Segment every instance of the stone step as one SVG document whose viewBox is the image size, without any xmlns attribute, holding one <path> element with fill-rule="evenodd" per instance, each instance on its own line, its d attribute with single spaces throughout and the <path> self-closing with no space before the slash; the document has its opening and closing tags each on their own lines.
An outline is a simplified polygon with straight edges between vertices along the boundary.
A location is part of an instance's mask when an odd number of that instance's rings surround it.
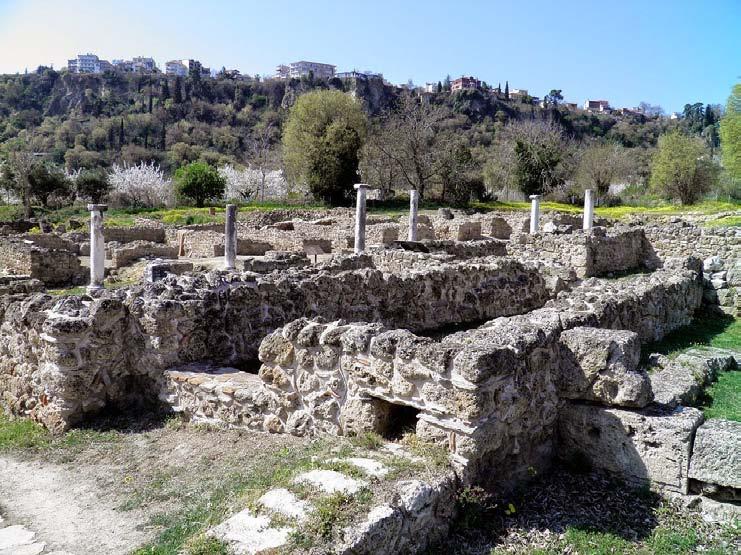
<svg viewBox="0 0 741 555">
<path fill-rule="evenodd" d="M 3 551 L 7 551 L 12 552 L 13 549 L 17 550 L 25 546 L 28 546 L 34 544 L 35 532 L 32 531 L 21 525 L 12 525 L 0 529 L 0 554 Z"/>
<path fill-rule="evenodd" d="M 290 527 L 270 527 L 270 517 L 265 515 L 255 515 L 249 509 L 245 509 L 208 531 L 207 535 L 215 538 L 227 544 L 234 555 L 258 555 L 272 553 L 287 544 L 290 534 L 294 529 Z"/>
</svg>

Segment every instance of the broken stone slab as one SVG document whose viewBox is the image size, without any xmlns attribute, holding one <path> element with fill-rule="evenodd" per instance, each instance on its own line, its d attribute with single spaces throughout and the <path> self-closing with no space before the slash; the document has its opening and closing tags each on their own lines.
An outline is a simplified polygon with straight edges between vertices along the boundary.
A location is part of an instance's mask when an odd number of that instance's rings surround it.
<svg viewBox="0 0 741 555">
<path fill-rule="evenodd" d="M 337 458 L 331 459 L 327 462 L 334 463 L 346 463 L 356 467 L 369 476 L 382 478 L 390 471 L 384 464 L 374 459 L 358 457 L 351 457 L 349 458 Z"/>
<path fill-rule="evenodd" d="M 270 518 L 262 515 L 254 516 L 249 509 L 245 509 L 208 531 L 207 535 L 218 539 L 227 544 L 234 555 L 256 555 L 272 553 L 277 549 L 286 544 L 293 529 L 289 527 L 274 528 L 270 526 Z"/>
<path fill-rule="evenodd" d="M 351 495 L 357 492 L 367 484 L 363 481 L 354 479 L 342 473 L 330 470 L 322 470 L 318 469 L 309 471 L 298 476 L 294 479 L 294 483 L 300 484 L 307 483 L 316 487 L 322 491 L 329 494 L 340 493 L 347 495 Z"/>
<path fill-rule="evenodd" d="M 156 259 L 146 265 L 144 274 L 145 280 L 149 283 L 153 283 L 166 277 L 168 274 L 181 275 L 185 273 L 193 271 L 193 262 L 173 260 L 166 261 L 161 259 Z"/>
<path fill-rule="evenodd" d="M 298 499 L 295 494 L 284 488 L 279 488 L 267 491 L 257 502 L 267 509 L 273 512 L 299 521 L 303 521 L 311 510 L 313 508 L 311 504 L 306 501 Z"/>
<path fill-rule="evenodd" d="M 736 353 L 720 349 L 693 349 L 680 355 L 674 359 L 652 355 L 651 363 L 659 368 L 650 374 L 651 386 L 653 390 L 655 402 L 671 406 L 683 405 L 691 406 L 697 403 L 705 387 L 716 380 L 720 372 L 727 371 L 737 368 Z"/>
<path fill-rule="evenodd" d="M 567 403 L 560 412 L 558 426 L 560 441 L 559 457 L 567 461 L 587 461 L 594 467 L 610 472 L 635 485 L 651 485 L 660 489 L 687 494 L 689 482 L 688 477 L 691 450 L 695 431 L 703 421 L 703 414 L 698 409 L 681 407 L 674 409 L 652 406 L 639 410 L 631 410 Z"/>
<path fill-rule="evenodd" d="M 45 543 L 37 543 L 39 542 L 25 545 L 12 547 L 5 549 L 0 550 L 0 555 L 39 555 L 45 551 L 46 545 Z"/>
<path fill-rule="evenodd" d="M 637 334 L 631 331 L 603 329 L 588 327 L 578 327 L 563 332 L 560 337 L 560 362 L 558 379 L 559 395 L 566 398 L 600 402 L 607 405 L 643 408 L 652 400 L 651 384 L 646 370 L 638 368 L 640 356 L 640 341 Z"/>
<path fill-rule="evenodd" d="M 14 525 L 0 529 L 0 550 L 6 550 L 17 549 L 23 546 L 32 544 L 36 533 L 21 525 Z"/>
<path fill-rule="evenodd" d="M 698 428 L 695 439 L 689 472 L 689 477 L 694 480 L 708 484 L 737 489 L 741 489 L 741 423 L 722 419 L 711 419 Z"/>
</svg>

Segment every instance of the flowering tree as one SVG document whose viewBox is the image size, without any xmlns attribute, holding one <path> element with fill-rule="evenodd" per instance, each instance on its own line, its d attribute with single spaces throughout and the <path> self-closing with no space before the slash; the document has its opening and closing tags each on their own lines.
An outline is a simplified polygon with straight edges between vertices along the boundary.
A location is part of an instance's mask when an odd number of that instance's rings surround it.
<svg viewBox="0 0 741 555">
<path fill-rule="evenodd" d="M 109 175 L 109 182 L 111 186 L 110 202 L 115 205 L 153 208 L 167 206 L 174 204 L 174 193 L 171 179 L 166 179 L 160 167 L 153 162 L 141 162 L 140 164 L 131 166 L 127 164 L 120 166 L 115 164 Z"/>
</svg>

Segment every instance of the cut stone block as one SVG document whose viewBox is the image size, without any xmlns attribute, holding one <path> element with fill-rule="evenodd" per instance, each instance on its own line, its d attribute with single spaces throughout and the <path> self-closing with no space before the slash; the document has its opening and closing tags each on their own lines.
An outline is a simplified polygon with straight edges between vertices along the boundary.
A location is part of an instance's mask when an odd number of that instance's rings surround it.
<svg viewBox="0 0 741 555">
<path fill-rule="evenodd" d="M 637 369 L 640 356 L 640 342 L 637 334 L 631 331 L 602 329 L 589 327 L 579 327 L 562 332 L 559 343 L 561 364 L 557 381 L 561 397 L 599 402 L 606 405 L 624 406 L 642 408 L 652 400 L 651 384 L 645 370 Z"/>
<path fill-rule="evenodd" d="M 726 371 L 736 368 L 737 364 L 733 353 L 717 349 L 692 350 L 679 356 L 673 360 L 660 359 L 659 363 L 661 368 L 650 375 L 651 384 L 654 394 L 655 402 L 672 406 L 680 405 L 689 406 L 693 405 L 697 402 L 706 386 L 716 380 L 719 372 Z"/>
<path fill-rule="evenodd" d="M 340 493 L 348 495 L 354 494 L 362 487 L 366 485 L 365 482 L 351 478 L 342 473 L 330 470 L 312 470 L 296 477 L 294 483 L 307 483 L 317 487 L 322 491 L 329 494 Z"/>
<path fill-rule="evenodd" d="M 741 423 L 722 419 L 712 419 L 700 426 L 697 431 L 691 461 L 689 475 L 691 479 L 703 482 L 737 489 L 741 489 Z"/>
<path fill-rule="evenodd" d="M 592 466 L 615 474 L 631 484 L 640 485 L 650 484 L 665 490 L 686 494 L 688 490 L 688 476 L 690 455 L 695 431 L 704 419 L 702 413 L 698 409 L 679 407 L 673 410 L 651 407 L 638 411 L 567 403 L 559 415 L 560 455 L 565 461 L 586 456 Z"/>
<path fill-rule="evenodd" d="M 227 544 L 235 555 L 255 555 L 272 553 L 278 548 L 287 543 L 289 535 L 293 530 L 288 527 L 270 528 L 270 519 L 266 516 L 256 516 L 246 509 L 231 517 L 219 525 L 211 529 L 207 534 L 220 540 Z"/>
<path fill-rule="evenodd" d="M 266 492 L 258 501 L 262 506 L 274 512 L 290 518 L 294 518 L 300 521 L 305 519 L 312 507 L 310 503 L 299 499 L 291 492 L 283 487 Z"/>
</svg>

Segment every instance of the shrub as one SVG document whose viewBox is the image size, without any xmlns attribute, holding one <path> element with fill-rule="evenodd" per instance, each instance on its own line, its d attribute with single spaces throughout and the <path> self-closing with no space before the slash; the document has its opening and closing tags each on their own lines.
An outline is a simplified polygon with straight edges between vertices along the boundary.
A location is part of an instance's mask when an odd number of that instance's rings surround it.
<svg viewBox="0 0 741 555">
<path fill-rule="evenodd" d="M 222 198 L 224 194 L 226 185 L 226 181 L 215 168 L 205 163 L 199 162 L 194 162 L 177 170 L 174 177 L 176 184 L 177 193 L 180 198 L 188 199 L 193 201 L 197 207 L 203 207 L 206 201 L 216 199 Z"/>
</svg>

